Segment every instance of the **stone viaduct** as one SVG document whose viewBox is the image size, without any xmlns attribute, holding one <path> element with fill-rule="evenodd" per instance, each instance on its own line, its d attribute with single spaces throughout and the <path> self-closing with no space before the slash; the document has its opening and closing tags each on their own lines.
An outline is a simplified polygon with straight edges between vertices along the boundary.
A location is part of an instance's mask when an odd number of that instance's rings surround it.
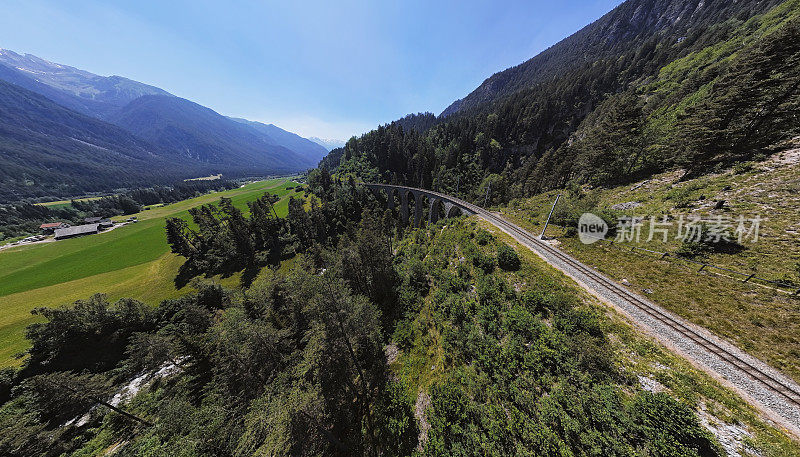
<svg viewBox="0 0 800 457">
<path fill-rule="evenodd" d="M 471 215 L 476 213 L 470 209 L 472 205 L 459 199 L 433 191 L 411 187 L 376 183 L 363 183 L 364 186 L 370 188 L 377 194 L 384 192 L 388 202 L 388 209 L 395 209 L 395 197 L 399 197 L 400 215 L 404 223 L 409 222 L 409 201 L 413 201 L 413 226 L 420 226 L 424 209 L 427 200 L 428 212 L 428 221 L 435 224 L 442 214 L 445 219 L 461 214 Z"/>
</svg>

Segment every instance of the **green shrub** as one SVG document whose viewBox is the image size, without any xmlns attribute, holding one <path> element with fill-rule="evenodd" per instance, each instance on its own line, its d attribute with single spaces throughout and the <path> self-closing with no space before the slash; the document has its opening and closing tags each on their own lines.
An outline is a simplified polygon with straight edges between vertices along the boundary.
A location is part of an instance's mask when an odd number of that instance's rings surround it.
<svg viewBox="0 0 800 457">
<path fill-rule="evenodd" d="M 754 168 L 754 163 L 749 161 L 745 162 L 740 162 L 736 164 L 733 166 L 733 170 L 735 174 L 743 174 L 747 172 L 752 171 Z"/>
<path fill-rule="evenodd" d="M 679 257 L 687 258 L 704 257 L 713 253 L 720 253 L 731 254 L 739 252 L 745 248 L 736 241 L 722 239 L 715 241 L 704 235 L 700 240 L 684 240 L 675 253 Z M 708 233 L 708 228 L 703 224 L 701 233 Z"/>
<path fill-rule="evenodd" d="M 547 314 L 548 310 L 548 295 L 545 291 L 537 289 L 538 290 L 531 290 L 523 292 L 519 298 L 519 300 L 523 307 L 530 312 L 535 313 Z"/>
<path fill-rule="evenodd" d="M 496 264 L 494 258 L 479 251 L 471 258 L 475 267 L 481 270 L 485 273 L 491 273 L 494 269 Z"/>
<path fill-rule="evenodd" d="M 396 325 L 393 335 L 393 341 L 395 341 L 400 348 L 405 349 L 409 348 L 412 346 L 414 339 L 414 332 L 413 323 L 410 319 L 406 318 L 399 321 Z"/>
<path fill-rule="evenodd" d="M 678 187 L 674 187 L 666 193 L 664 199 L 667 200 L 673 201 L 675 208 L 683 208 L 688 206 L 693 201 L 697 199 L 695 196 L 697 192 L 703 189 L 703 186 L 699 183 L 694 182 Z"/>
<path fill-rule="evenodd" d="M 722 455 L 709 432 L 704 429 L 691 408 L 664 393 L 641 392 L 636 397 L 630 408 L 630 414 L 640 439 L 644 441 L 647 450 L 644 454 L 658 456 L 703 456 Z"/>
<path fill-rule="evenodd" d="M 475 239 L 478 244 L 482 246 L 486 245 L 494 239 L 493 235 L 485 229 L 478 229 L 475 234 Z"/>
<path fill-rule="evenodd" d="M 499 267 L 507 271 L 517 271 L 520 267 L 520 260 L 518 255 L 514 249 L 505 244 L 501 244 L 498 248 L 497 253 L 497 262 Z"/>
</svg>

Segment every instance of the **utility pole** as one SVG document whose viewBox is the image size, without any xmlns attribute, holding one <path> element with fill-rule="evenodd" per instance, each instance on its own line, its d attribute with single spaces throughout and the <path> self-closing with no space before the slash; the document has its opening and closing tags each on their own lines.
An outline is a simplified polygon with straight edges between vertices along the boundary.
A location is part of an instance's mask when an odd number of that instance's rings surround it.
<svg viewBox="0 0 800 457">
<path fill-rule="evenodd" d="M 488 199 L 490 191 L 491 186 L 491 182 L 489 182 L 487 187 L 486 196 L 485 194 L 484 208 L 486 208 L 487 207 Z"/>
<path fill-rule="evenodd" d="M 557 203 L 560 197 L 560 194 L 557 194 L 557 196 L 554 202 L 543 229 L 539 237 L 539 239 L 544 239 L 544 235 L 546 230 Z"/>
</svg>

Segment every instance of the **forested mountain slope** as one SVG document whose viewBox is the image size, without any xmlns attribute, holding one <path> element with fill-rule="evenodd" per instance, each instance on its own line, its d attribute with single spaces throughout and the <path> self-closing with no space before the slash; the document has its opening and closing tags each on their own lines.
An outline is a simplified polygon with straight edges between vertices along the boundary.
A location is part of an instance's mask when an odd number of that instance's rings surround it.
<svg viewBox="0 0 800 457">
<path fill-rule="evenodd" d="M 734 18 L 745 19 L 774 7 L 781 0 L 721 1 L 683 0 L 631 0 L 625 2 L 598 20 L 524 63 L 494 74 L 466 97 L 455 102 L 442 112 L 444 116 L 467 110 L 543 83 L 547 85 L 553 78 L 563 78 L 597 65 L 603 66 L 613 76 L 612 70 L 622 70 L 616 75 L 617 83 L 623 83 L 651 73 L 662 65 L 696 47 L 714 39 L 707 29 Z M 622 60 L 616 65 L 609 60 Z M 630 65 L 638 60 L 640 65 Z"/>
<path fill-rule="evenodd" d="M 273 144 L 284 147 L 291 150 L 312 163 L 316 164 L 328 153 L 328 149 L 321 145 L 309 139 L 304 138 L 294 133 L 282 129 L 272 124 L 267 124 L 240 118 L 229 118 L 232 120 L 248 126 L 263 135 Z"/>
<path fill-rule="evenodd" d="M 32 457 L 100 455 L 112 448 L 118 456 L 166 455 L 207 456 L 581 456 L 723 456 L 726 450 L 746 448 L 751 454 L 769 457 L 797 455 L 797 444 L 763 421 L 735 395 L 690 368 L 579 293 L 576 286 L 529 251 L 485 230 L 476 219 L 451 219 L 411 231 L 366 188 L 315 169 L 304 189 L 312 204 L 290 197 L 285 218 L 279 218 L 273 206 L 279 197 L 268 194 L 248 203 L 246 213 L 229 198 L 190 210 L 191 221 L 177 217 L 167 220 L 167 239 L 173 251 L 184 259 L 181 274 L 210 277 L 242 271 L 242 287 L 226 289 L 212 282 L 194 281 L 195 293 L 164 301 L 156 307 L 128 298 L 112 302 L 100 294 L 67 307 L 37 309 L 41 320 L 27 328 L 31 345 L 20 371 L 0 371 L 0 455 Z M 110 412 L 88 398 L 114 398 L 129 417 Z"/>
<path fill-rule="evenodd" d="M 614 183 L 680 166 L 692 175 L 767 151 L 800 131 L 798 119 L 800 67 L 800 33 L 798 29 L 800 2 L 791 0 L 780 3 L 754 0 L 735 2 L 646 1 L 629 0 L 599 21 L 524 64 L 490 78 L 460 109 L 423 132 L 404 128 L 401 121 L 386 125 L 351 141 L 342 150 L 334 150 L 323 164 L 370 179 L 391 181 L 454 192 L 458 182 L 461 196 L 477 199 L 489 185 L 503 200 L 565 185 L 570 180 L 600 184 Z"/>
<path fill-rule="evenodd" d="M 160 147 L 204 163 L 219 165 L 239 171 L 260 169 L 271 172 L 297 172 L 314 165 L 315 161 L 304 157 L 282 146 L 276 145 L 250 127 L 227 118 L 210 109 L 184 99 L 172 96 L 149 95 L 138 98 L 108 117 L 109 121 Z"/>
<path fill-rule="evenodd" d="M 208 171 L 207 167 L 196 161 L 178 161 L 175 156 L 165 153 L 116 126 L 88 117 L 65 108 L 44 97 L 17 86 L 0 81 L 0 183 L 0 201 L 18 200 L 25 197 L 50 196 L 68 196 L 80 192 L 96 191 L 138 185 L 149 185 L 197 175 Z"/>
</svg>

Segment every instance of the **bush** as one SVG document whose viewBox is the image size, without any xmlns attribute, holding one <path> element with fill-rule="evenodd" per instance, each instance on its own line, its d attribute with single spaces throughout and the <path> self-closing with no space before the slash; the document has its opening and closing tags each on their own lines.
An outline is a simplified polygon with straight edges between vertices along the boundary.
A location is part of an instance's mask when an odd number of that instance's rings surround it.
<svg viewBox="0 0 800 457">
<path fill-rule="evenodd" d="M 401 349 L 406 349 L 412 346 L 414 339 L 414 333 L 413 322 L 407 318 L 401 320 L 397 323 L 394 331 L 392 340 L 396 342 Z"/>
<path fill-rule="evenodd" d="M 693 182 L 679 187 L 674 187 L 667 192 L 664 198 L 666 200 L 674 201 L 674 208 L 683 208 L 688 207 L 691 202 L 697 200 L 696 196 L 698 191 L 702 190 L 703 186 L 697 182 Z"/>
<path fill-rule="evenodd" d="M 741 162 L 737 163 L 733 166 L 733 170 L 735 174 L 743 174 L 747 172 L 752 171 L 754 168 L 754 164 L 755 163 L 747 161 L 749 162 Z"/>
<path fill-rule="evenodd" d="M 514 249 L 505 244 L 501 244 L 498 248 L 497 253 L 497 258 L 498 266 L 504 270 L 509 271 L 517 271 L 520 267 L 520 260 L 518 255 Z"/>
<path fill-rule="evenodd" d="M 475 235 L 475 239 L 478 244 L 482 246 L 487 244 L 494 239 L 491 233 L 484 229 L 478 229 Z"/>
<path fill-rule="evenodd" d="M 684 240 L 680 246 L 675 252 L 677 256 L 687 258 L 704 257 L 709 254 L 716 253 L 734 254 L 744 249 L 744 247 L 735 241 L 720 238 L 717 242 L 704 235 L 700 240 Z M 704 224 L 701 228 L 701 233 L 708 233 L 708 228 Z"/>
<path fill-rule="evenodd" d="M 703 428 L 692 409 L 664 393 L 640 392 L 635 398 L 630 408 L 630 416 L 633 420 L 638 436 L 644 443 L 648 455 L 675 455 L 698 456 L 720 455 L 720 450 L 714 442 L 710 433 Z"/>
<path fill-rule="evenodd" d="M 495 266 L 495 259 L 492 257 L 477 251 L 472 259 L 474 265 L 485 273 L 490 273 L 494 270 Z"/>
<path fill-rule="evenodd" d="M 10 399 L 11 389 L 14 383 L 15 373 L 14 369 L 10 368 L 5 368 L 0 371 L 0 405 L 4 404 Z"/>
</svg>

